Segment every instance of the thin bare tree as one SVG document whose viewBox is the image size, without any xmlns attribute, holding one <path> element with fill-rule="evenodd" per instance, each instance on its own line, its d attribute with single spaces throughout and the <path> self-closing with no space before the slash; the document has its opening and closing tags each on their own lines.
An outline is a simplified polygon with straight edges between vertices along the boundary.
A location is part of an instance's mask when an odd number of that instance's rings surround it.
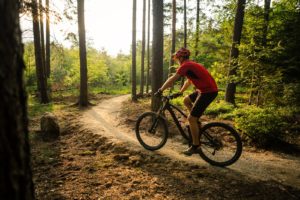
<svg viewBox="0 0 300 200">
<path fill-rule="evenodd" d="M 232 80 L 231 81 L 231 77 L 236 75 L 238 64 L 237 60 L 239 55 L 239 51 L 238 46 L 239 46 L 242 34 L 242 30 L 244 18 L 244 12 L 246 1 L 247 0 L 238 0 L 237 4 L 237 8 L 235 18 L 233 34 L 231 51 L 230 52 L 230 69 L 228 75 L 230 79 L 229 83 L 227 84 L 225 96 L 225 101 L 230 103 L 235 104 L 236 83 Z"/>
<path fill-rule="evenodd" d="M 175 52 L 176 40 L 176 0 L 172 0 L 172 32 L 171 49 L 170 61 L 169 72 L 169 76 L 171 76 L 174 71 L 173 69 L 174 61 L 172 57 L 172 56 Z"/>
<path fill-rule="evenodd" d="M 43 57 L 41 45 L 40 32 L 40 28 L 38 10 L 37 2 L 36 0 L 32 0 L 32 9 L 33 27 L 34 43 L 35 55 L 36 71 L 37 79 L 37 83 L 39 94 L 39 98 L 41 103 L 47 103 L 49 102 L 49 98 L 47 92 L 47 79 L 45 75 L 45 69 L 43 66 Z"/>
<path fill-rule="evenodd" d="M 50 26 L 49 9 L 49 0 L 46 0 L 46 8 L 45 6 L 46 12 L 46 37 L 45 52 L 46 56 L 45 54 L 45 62 L 46 74 L 49 79 L 50 75 L 51 68 L 50 63 Z"/>
<path fill-rule="evenodd" d="M 149 91 L 150 69 L 150 20 L 151 22 L 150 16 L 151 0 L 148 0 L 148 6 L 147 11 L 148 15 L 147 20 L 147 67 L 146 84 L 146 93 L 150 92 Z"/>
<path fill-rule="evenodd" d="M 45 76 L 47 77 L 47 69 L 45 63 L 45 45 L 44 28 L 44 17 L 43 13 L 44 13 L 43 1 L 41 0 L 39 0 L 39 16 L 40 32 L 40 37 L 41 43 L 40 41 L 41 47 L 42 61 L 42 65 L 44 69 Z"/>
<path fill-rule="evenodd" d="M 132 101 L 137 101 L 136 88 L 136 8 L 137 4 L 136 0 L 133 0 L 133 7 L 132 24 L 132 66 L 131 70 L 132 88 L 132 93 L 131 95 Z"/>
<path fill-rule="evenodd" d="M 187 8 L 186 0 L 184 0 L 184 46 L 186 49 L 187 45 L 187 16 L 186 12 Z"/>
<path fill-rule="evenodd" d="M 196 26 L 195 41 L 195 56 L 197 57 L 199 53 L 198 46 L 199 46 L 199 42 L 200 28 L 200 0 L 197 0 L 196 16 Z"/>
<path fill-rule="evenodd" d="M 87 79 L 88 81 L 87 72 L 87 64 L 86 49 L 86 45 L 85 26 L 84 7 L 84 0 L 77 0 L 78 23 L 79 41 L 79 46 L 80 66 L 80 89 L 79 102 L 79 106 L 84 107 L 88 106 L 89 102 L 88 101 L 88 90 Z"/>
<path fill-rule="evenodd" d="M 163 80 L 163 21 L 164 17 L 163 12 L 163 1 L 154 0 L 152 1 L 153 19 L 153 32 L 152 53 L 152 60 L 151 64 L 152 74 L 151 78 L 152 92 L 151 109 L 154 111 L 158 110 L 160 103 L 160 98 L 154 96 L 154 92 L 155 92 L 162 86 Z"/>
<path fill-rule="evenodd" d="M 140 94 L 143 95 L 144 91 L 144 73 L 145 57 L 145 33 L 146 17 L 146 0 L 143 0 L 143 14 L 142 31 L 142 44 L 141 61 L 141 77 L 140 90 Z"/>
</svg>

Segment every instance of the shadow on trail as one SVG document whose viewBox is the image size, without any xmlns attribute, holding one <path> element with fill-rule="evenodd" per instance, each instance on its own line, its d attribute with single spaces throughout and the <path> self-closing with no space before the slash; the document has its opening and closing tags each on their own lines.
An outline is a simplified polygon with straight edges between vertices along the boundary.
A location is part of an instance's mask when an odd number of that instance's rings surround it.
<svg viewBox="0 0 300 200">
<path fill-rule="evenodd" d="M 201 199 L 205 198 L 220 199 L 300 199 L 300 190 L 289 186 L 282 185 L 281 183 L 274 181 L 260 181 L 249 178 L 249 177 L 229 168 L 223 168 L 211 166 L 193 165 L 179 161 L 173 161 L 169 158 L 155 153 L 146 154 L 137 152 L 142 156 L 141 163 L 138 165 L 132 165 L 127 159 L 118 161 L 120 164 L 136 168 L 136 171 L 141 171 L 148 174 L 152 177 L 156 177 L 158 184 L 154 183 L 153 187 L 159 192 L 164 190 L 169 194 L 177 199 Z M 135 186 L 135 189 L 143 189 L 143 183 Z"/>
<path fill-rule="evenodd" d="M 230 168 L 223 168 L 204 165 L 192 164 L 183 160 L 176 161 L 167 156 L 163 155 L 161 151 L 155 152 L 146 151 L 141 148 L 137 141 L 112 125 L 108 120 L 92 109 L 89 113 L 102 127 L 108 131 L 110 136 L 121 139 L 126 149 L 121 152 L 130 152 L 128 157 L 138 155 L 142 157 L 138 165 L 132 164 L 128 158 L 118 160 L 119 164 L 127 166 L 133 167 L 138 171 L 142 171 L 152 177 L 156 177 L 158 184 L 154 183 L 153 188 L 158 192 L 167 190 L 167 193 L 179 199 L 199 199 L 203 198 L 224 199 L 300 199 L 300 190 L 280 183 L 272 180 L 265 181 L 261 181 L 253 179 L 248 176 Z M 142 190 L 147 185 L 142 182 L 134 185 L 134 190 Z M 130 149 L 132 145 L 139 147 L 140 151 Z"/>
</svg>

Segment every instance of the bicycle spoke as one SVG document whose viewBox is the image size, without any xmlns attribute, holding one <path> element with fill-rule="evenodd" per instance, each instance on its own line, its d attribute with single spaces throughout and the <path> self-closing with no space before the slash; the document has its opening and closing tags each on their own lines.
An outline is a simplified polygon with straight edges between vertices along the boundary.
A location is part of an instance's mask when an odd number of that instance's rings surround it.
<svg viewBox="0 0 300 200">
<path fill-rule="evenodd" d="M 144 114 L 138 121 L 138 126 L 136 130 L 136 132 L 139 142 L 147 149 L 152 150 L 156 150 L 162 147 L 166 141 L 167 137 L 167 129 L 166 125 L 164 121 L 161 117 L 159 117 L 154 113 L 149 112 L 149 113 Z"/>
<path fill-rule="evenodd" d="M 236 160 L 240 156 L 241 150 L 241 143 L 237 134 L 233 129 L 223 124 L 217 123 L 211 126 L 204 131 L 203 132 L 200 137 L 201 149 L 202 151 L 200 155 L 207 161 L 213 164 L 222 166 L 230 164 Z"/>
</svg>

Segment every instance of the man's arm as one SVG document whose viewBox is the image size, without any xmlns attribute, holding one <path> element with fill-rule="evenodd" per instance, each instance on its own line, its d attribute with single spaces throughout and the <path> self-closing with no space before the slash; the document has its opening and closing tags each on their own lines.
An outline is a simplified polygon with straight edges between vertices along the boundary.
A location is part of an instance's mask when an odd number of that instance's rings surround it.
<svg viewBox="0 0 300 200">
<path fill-rule="evenodd" d="M 163 86 L 158 90 L 162 92 L 166 89 L 172 86 L 176 81 L 177 80 L 181 77 L 180 75 L 176 73 L 177 74 L 175 74 L 167 79 L 165 83 L 164 82 Z"/>
<path fill-rule="evenodd" d="M 184 84 L 180 90 L 180 93 L 182 93 L 191 85 L 191 81 L 187 79 Z"/>
</svg>

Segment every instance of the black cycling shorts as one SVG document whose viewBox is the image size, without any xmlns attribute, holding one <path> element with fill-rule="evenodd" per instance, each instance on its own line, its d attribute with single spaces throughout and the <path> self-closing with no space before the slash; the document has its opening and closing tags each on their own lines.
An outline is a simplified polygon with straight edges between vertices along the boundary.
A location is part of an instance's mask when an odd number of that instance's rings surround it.
<svg viewBox="0 0 300 200">
<path fill-rule="evenodd" d="M 195 92 L 189 95 L 190 100 L 193 102 L 193 106 L 191 111 L 191 115 L 194 117 L 200 118 L 200 117 L 213 100 L 217 97 L 218 93 L 219 92 L 204 93 L 200 93 L 196 91 Z"/>
</svg>

